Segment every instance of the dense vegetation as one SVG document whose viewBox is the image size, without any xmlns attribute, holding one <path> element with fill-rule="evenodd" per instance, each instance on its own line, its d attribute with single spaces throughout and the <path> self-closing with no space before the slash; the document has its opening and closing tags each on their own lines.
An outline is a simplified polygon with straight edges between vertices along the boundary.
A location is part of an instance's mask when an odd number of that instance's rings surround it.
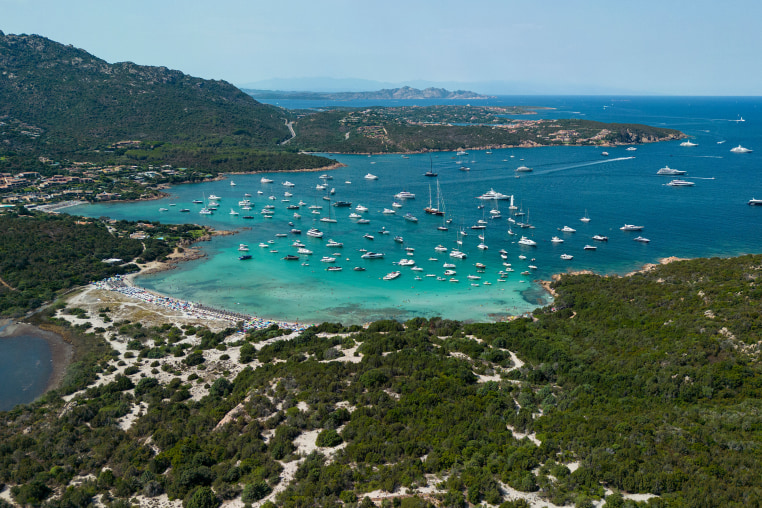
<svg viewBox="0 0 762 508">
<path fill-rule="evenodd" d="M 181 166 L 220 167 L 228 171 L 258 169 L 293 169 L 326 165 L 326 159 L 305 162 L 309 157 L 286 152 L 278 147 L 278 143 L 290 137 L 285 110 L 259 103 L 227 82 L 196 78 L 162 67 L 141 66 L 130 62 L 110 64 L 80 49 L 63 45 L 36 35 L 6 35 L 0 32 L 0 115 L 0 171 L 21 169 L 38 170 L 37 157 L 106 163 L 133 163 L 137 160 Z M 159 159 L 121 152 L 113 144 L 123 141 L 141 141 L 145 146 L 160 142 L 165 148 Z"/>
<path fill-rule="evenodd" d="M 78 218 L 66 215 L 52 215 L 30 212 L 20 207 L 12 212 L 0 214 L 0 312 L 0 316 L 19 316 L 51 300 L 60 292 L 97 280 L 119 274 L 130 273 L 138 268 L 131 261 L 145 262 L 165 257 L 179 240 L 190 241 L 199 235 L 200 227 L 191 225 L 168 226 L 153 222 L 144 227 L 122 221 L 109 226 L 97 220 Z M 144 229 L 150 231 L 150 237 L 140 240 L 129 238 L 129 234 Z M 122 262 L 110 264 L 102 261 L 121 258 Z"/>
<path fill-rule="evenodd" d="M 115 323 L 114 330 L 130 344 L 124 356 L 104 356 L 93 365 L 100 375 L 117 374 L 113 381 L 86 389 L 68 406 L 52 394 L 36 404 L 3 414 L 0 429 L 0 482 L 10 485 L 16 501 L 35 504 L 47 499 L 50 506 L 87 505 L 98 493 L 114 503 L 141 494 L 150 498 L 164 492 L 190 506 L 214 506 L 240 495 L 248 503 L 280 491 L 273 499 L 276 506 L 367 506 L 365 494 L 378 488 L 393 493 L 402 487 L 437 486 L 436 495 L 395 501 L 394 506 L 463 506 L 485 502 L 508 507 L 522 504 L 505 500 L 505 486 L 540 494 L 553 503 L 586 506 L 606 495 L 606 506 L 635 506 L 621 492 L 655 493 L 648 506 L 756 506 L 762 499 L 762 468 L 758 459 L 762 438 L 762 376 L 758 359 L 762 317 L 759 312 L 762 255 L 733 259 L 704 259 L 673 263 L 632 277 L 564 276 L 554 285 L 558 296 L 553 306 L 536 311 L 534 318 L 495 324 L 463 324 L 442 319 L 374 322 L 366 330 L 325 323 L 290 340 L 280 340 L 277 327 L 235 336 L 233 328 L 216 333 L 202 328 Z M 248 366 L 232 380 L 223 376 L 202 388 L 198 374 L 210 368 L 207 351 L 218 350 Z M 139 375 L 137 365 L 147 363 L 176 377 L 169 384 Z M 320 449 L 304 457 L 297 454 L 296 438 L 313 431 Z M 120 419 L 141 401 L 148 408 L 128 431 L 116 427 Z M 283 468 L 297 460 L 293 480 L 283 485 Z M 88 474 L 96 479 L 65 488 L 74 476 Z M 356 347 L 361 362 L 340 361 Z M 520 433 L 535 433 L 539 445 L 524 437 Z M 65 391 L 82 388 L 84 376 Z M 514 365 L 511 351 L 526 364 Z M 191 398 L 191 391 L 201 389 L 202 397 Z M 217 425 L 233 409 L 227 424 Z"/>
<path fill-rule="evenodd" d="M 297 137 L 291 142 L 302 149 L 335 152 L 408 152 L 432 150 L 456 150 L 460 148 L 481 147 L 567 145 L 610 145 L 652 142 L 679 138 L 683 135 L 679 131 L 636 124 L 609 124 L 586 120 L 572 119 L 554 120 L 510 119 L 505 116 L 526 113 L 526 109 L 466 106 L 431 106 L 416 107 L 337 109 L 302 116 L 295 126 Z"/>
</svg>

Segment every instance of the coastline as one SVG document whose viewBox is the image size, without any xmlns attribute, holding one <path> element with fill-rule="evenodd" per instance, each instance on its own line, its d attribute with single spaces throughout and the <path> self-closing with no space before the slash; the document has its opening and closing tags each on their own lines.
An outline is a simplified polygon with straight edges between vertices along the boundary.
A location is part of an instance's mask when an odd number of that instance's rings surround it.
<svg viewBox="0 0 762 508">
<path fill-rule="evenodd" d="M 572 270 L 567 272 L 553 274 L 550 280 L 536 280 L 539 284 L 551 297 L 556 298 L 557 294 L 551 285 L 565 276 L 586 275 L 594 275 L 602 277 L 608 277 L 612 275 L 602 275 L 590 270 Z M 648 263 L 642 266 L 640 269 L 629 272 L 623 275 L 613 275 L 616 277 L 629 277 L 641 273 L 646 273 L 659 266 L 669 264 L 673 262 L 685 261 L 691 258 L 681 258 L 674 256 L 670 256 L 665 258 L 660 258 L 657 263 Z"/>
<path fill-rule="evenodd" d="M 52 371 L 44 389 L 43 394 L 55 389 L 59 388 L 69 366 L 73 358 L 74 348 L 71 344 L 67 343 L 63 336 L 55 332 L 26 323 L 9 320 L 0 320 L 0 339 L 24 336 L 32 336 L 39 337 L 46 341 L 50 350 L 51 354 Z"/>
</svg>

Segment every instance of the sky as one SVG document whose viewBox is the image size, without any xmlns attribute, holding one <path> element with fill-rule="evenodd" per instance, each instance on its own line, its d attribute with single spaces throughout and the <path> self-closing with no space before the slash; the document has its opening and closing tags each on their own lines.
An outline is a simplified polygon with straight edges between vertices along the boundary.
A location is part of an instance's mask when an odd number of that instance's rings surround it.
<svg viewBox="0 0 762 508">
<path fill-rule="evenodd" d="M 109 62 L 129 61 L 144 65 L 164 66 L 207 79 L 221 79 L 237 85 L 297 90 L 368 90 L 383 86 L 441 86 L 494 94 L 762 95 L 762 29 L 762 3 L 757 0 L 657 0 L 435 0 L 213 0 L 129 0 L 0 0 L 0 30 L 7 34 L 38 34 L 64 44 L 71 44 Z"/>
</svg>

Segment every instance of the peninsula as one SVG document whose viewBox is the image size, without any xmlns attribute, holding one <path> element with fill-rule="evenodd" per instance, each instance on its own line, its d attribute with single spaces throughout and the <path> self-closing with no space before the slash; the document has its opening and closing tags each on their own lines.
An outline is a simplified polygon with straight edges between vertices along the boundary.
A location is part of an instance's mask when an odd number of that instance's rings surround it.
<svg viewBox="0 0 762 508">
<path fill-rule="evenodd" d="M 443 88 L 428 87 L 423 90 L 406 86 L 398 88 L 359 92 L 319 92 L 243 89 L 243 91 L 256 99 L 326 100 L 337 101 L 364 100 L 406 100 L 439 99 L 482 100 L 494 97 L 465 90 L 450 91 Z"/>
</svg>

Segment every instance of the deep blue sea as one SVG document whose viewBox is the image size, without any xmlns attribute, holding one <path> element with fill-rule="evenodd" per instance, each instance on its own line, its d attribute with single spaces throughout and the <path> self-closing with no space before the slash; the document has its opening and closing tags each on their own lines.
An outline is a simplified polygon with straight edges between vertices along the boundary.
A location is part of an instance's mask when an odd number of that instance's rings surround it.
<svg viewBox="0 0 762 508">
<path fill-rule="evenodd" d="M 176 297 L 264 317 L 304 322 L 337 321 L 359 323 L 381 318 L 408 319 L 415 316 L 440 316 L 463 320 L 492 320 L 527 311 L 550 302 L 536 281 L 567 270 L 589 269 L 602 274 L 623 274 L 668 256 L 689 257 L 731 256 L 762 251 L 762 207 L 747 206 L 749 198 L 762 198 L 762 99 L 701 97 L 576 97 L 513 96 L 479 101 L 391 101 L 369 102 L 267 101 L 291 109 L 340 106 L 455 104 L 549 106 L 526 118 L 581 118 L 606 122 L 638 123 L 680 129 L 697 146 L 685 147 L 680 141 L 612 148 L 564 147 L 470 151 L 466 156 L 447 151 L 430 155 L 328 155 L 347 166 L 329 173 L 326 190 L 318 190 L 320 172 L 231 175 L 226 180 L 173 187 L 168 198 L 151 202 L 87 205 L 67 210 L 72 214 L 175 223 L 191 221 L 221 229 L 237 229 L 240 233 L 200 244 L 209 257 L 166 272 L 137 279 L 140 285 Z M 446 211 L 448 231 L 438 231 L 444 220 L 424 213 L 431 192 L 435 198 L 437 180 Z M 514 197 L 514 205 L 527 215 L 512 217 L 506 201 L 484 203 L 476 197 L 491 189 Z M 691 187 L 669 187 L 670 177 L 655 174 L 666 165 L 689 172 L 682 178 L 696 183 Z M 191 202 L 215 194 L 222 198 L 214 216 L 199 215 L 200 205 Z M 283 261 L 285 254 L 296 254 L 295 239 L 314 252 L 296 261 Z M 467 259 L 454 260 L 434 247 L 456 248 L 460 240 Z M 362 216 L 371 222 L 364 225 L 348 217 L 358 204 L 369 208 Z M 386 254 L 384 260 L 362 260 L 360 248 Z M 330 272 L 321 257 L 332 256 L 343 271 Z M 422 272 L 395 264 L 403 258 L 413 258 Z M 536 247 L 522 247 L 516 243 L 522 234 L 538 242 Z M 248 245 L 253 259 L 239 261 L 241 242 Z M 237 203 L 251 193 L 252 211 L 242 211 Z M 644 226 L 641 233 L 619 231 L 625 223 Z M 313 226 L 325 232 L 322 240 L 304 235 Z M 455 263 L 455 275 L 445 277 L 443 263 Z M 303 201 L 297 220 L 286 207 Z M 351 209 L 328 206 L 339 199 L 353 203 Z M 741 144 L 754 152 L 736 155 L 729 150 Z M 381 280 L 384 275 L 397 269 L 403 274 L 395 280 Z M 416 195 L 415 199 L 394 199 L 403 189 Z M 508 219 L 532 223 L 534 229 L 521 229 Z M 272 219 L 259 212 L 267 205 L 275 206 Z M 470 229 L 481 219 L 488 223 L 484 231 Z M 326 247 L 329 238 L 344 244 L 342 248 Z M 408 211 L 418 218 L 417 224 L 402 219 Z M 430 167 L 439 174 L 436 179 L 422 176 Z M 489 219 L 490 209 L 500 210 L 501 219 Z M 607 235 L 608 242 L 594 242 L 592 235 Z M 515 173 L 521 164 L 534 170 L 530 173 Z M 651 240 L 646 244 L 633 241 L 638 234 Z M 321 206 L 320 215 L 310 213 L 309 206 Z M 560 233 L 563 225 L 576 229 L 575 233 Z M 330 213 L 337 223 L 319 222 Z M 483 263 L 487 268 L 479 273 L 474 263 Z M 552 236 L 562 237 L 564 243 L 551 243 Z M 384 208 L 397 210 L 392 216 L 382 213 Z M 514 269 L 503 279 L 499 273 L 509 268 Z M 405 238 L 402 244 L 392 240 L 397 234 Z M 292 227 L 302 230 L 301 236 L 290 233 Z M 561 254 L 573 255 L 573 260 L 561 260 Z M 594 252 L 583 248 L 589 244 L 598 246 Z M 274 183 L 261 184 L 263 175 Z M 363 178 L 370 172 L 377 180 Z"/>
</svg>

